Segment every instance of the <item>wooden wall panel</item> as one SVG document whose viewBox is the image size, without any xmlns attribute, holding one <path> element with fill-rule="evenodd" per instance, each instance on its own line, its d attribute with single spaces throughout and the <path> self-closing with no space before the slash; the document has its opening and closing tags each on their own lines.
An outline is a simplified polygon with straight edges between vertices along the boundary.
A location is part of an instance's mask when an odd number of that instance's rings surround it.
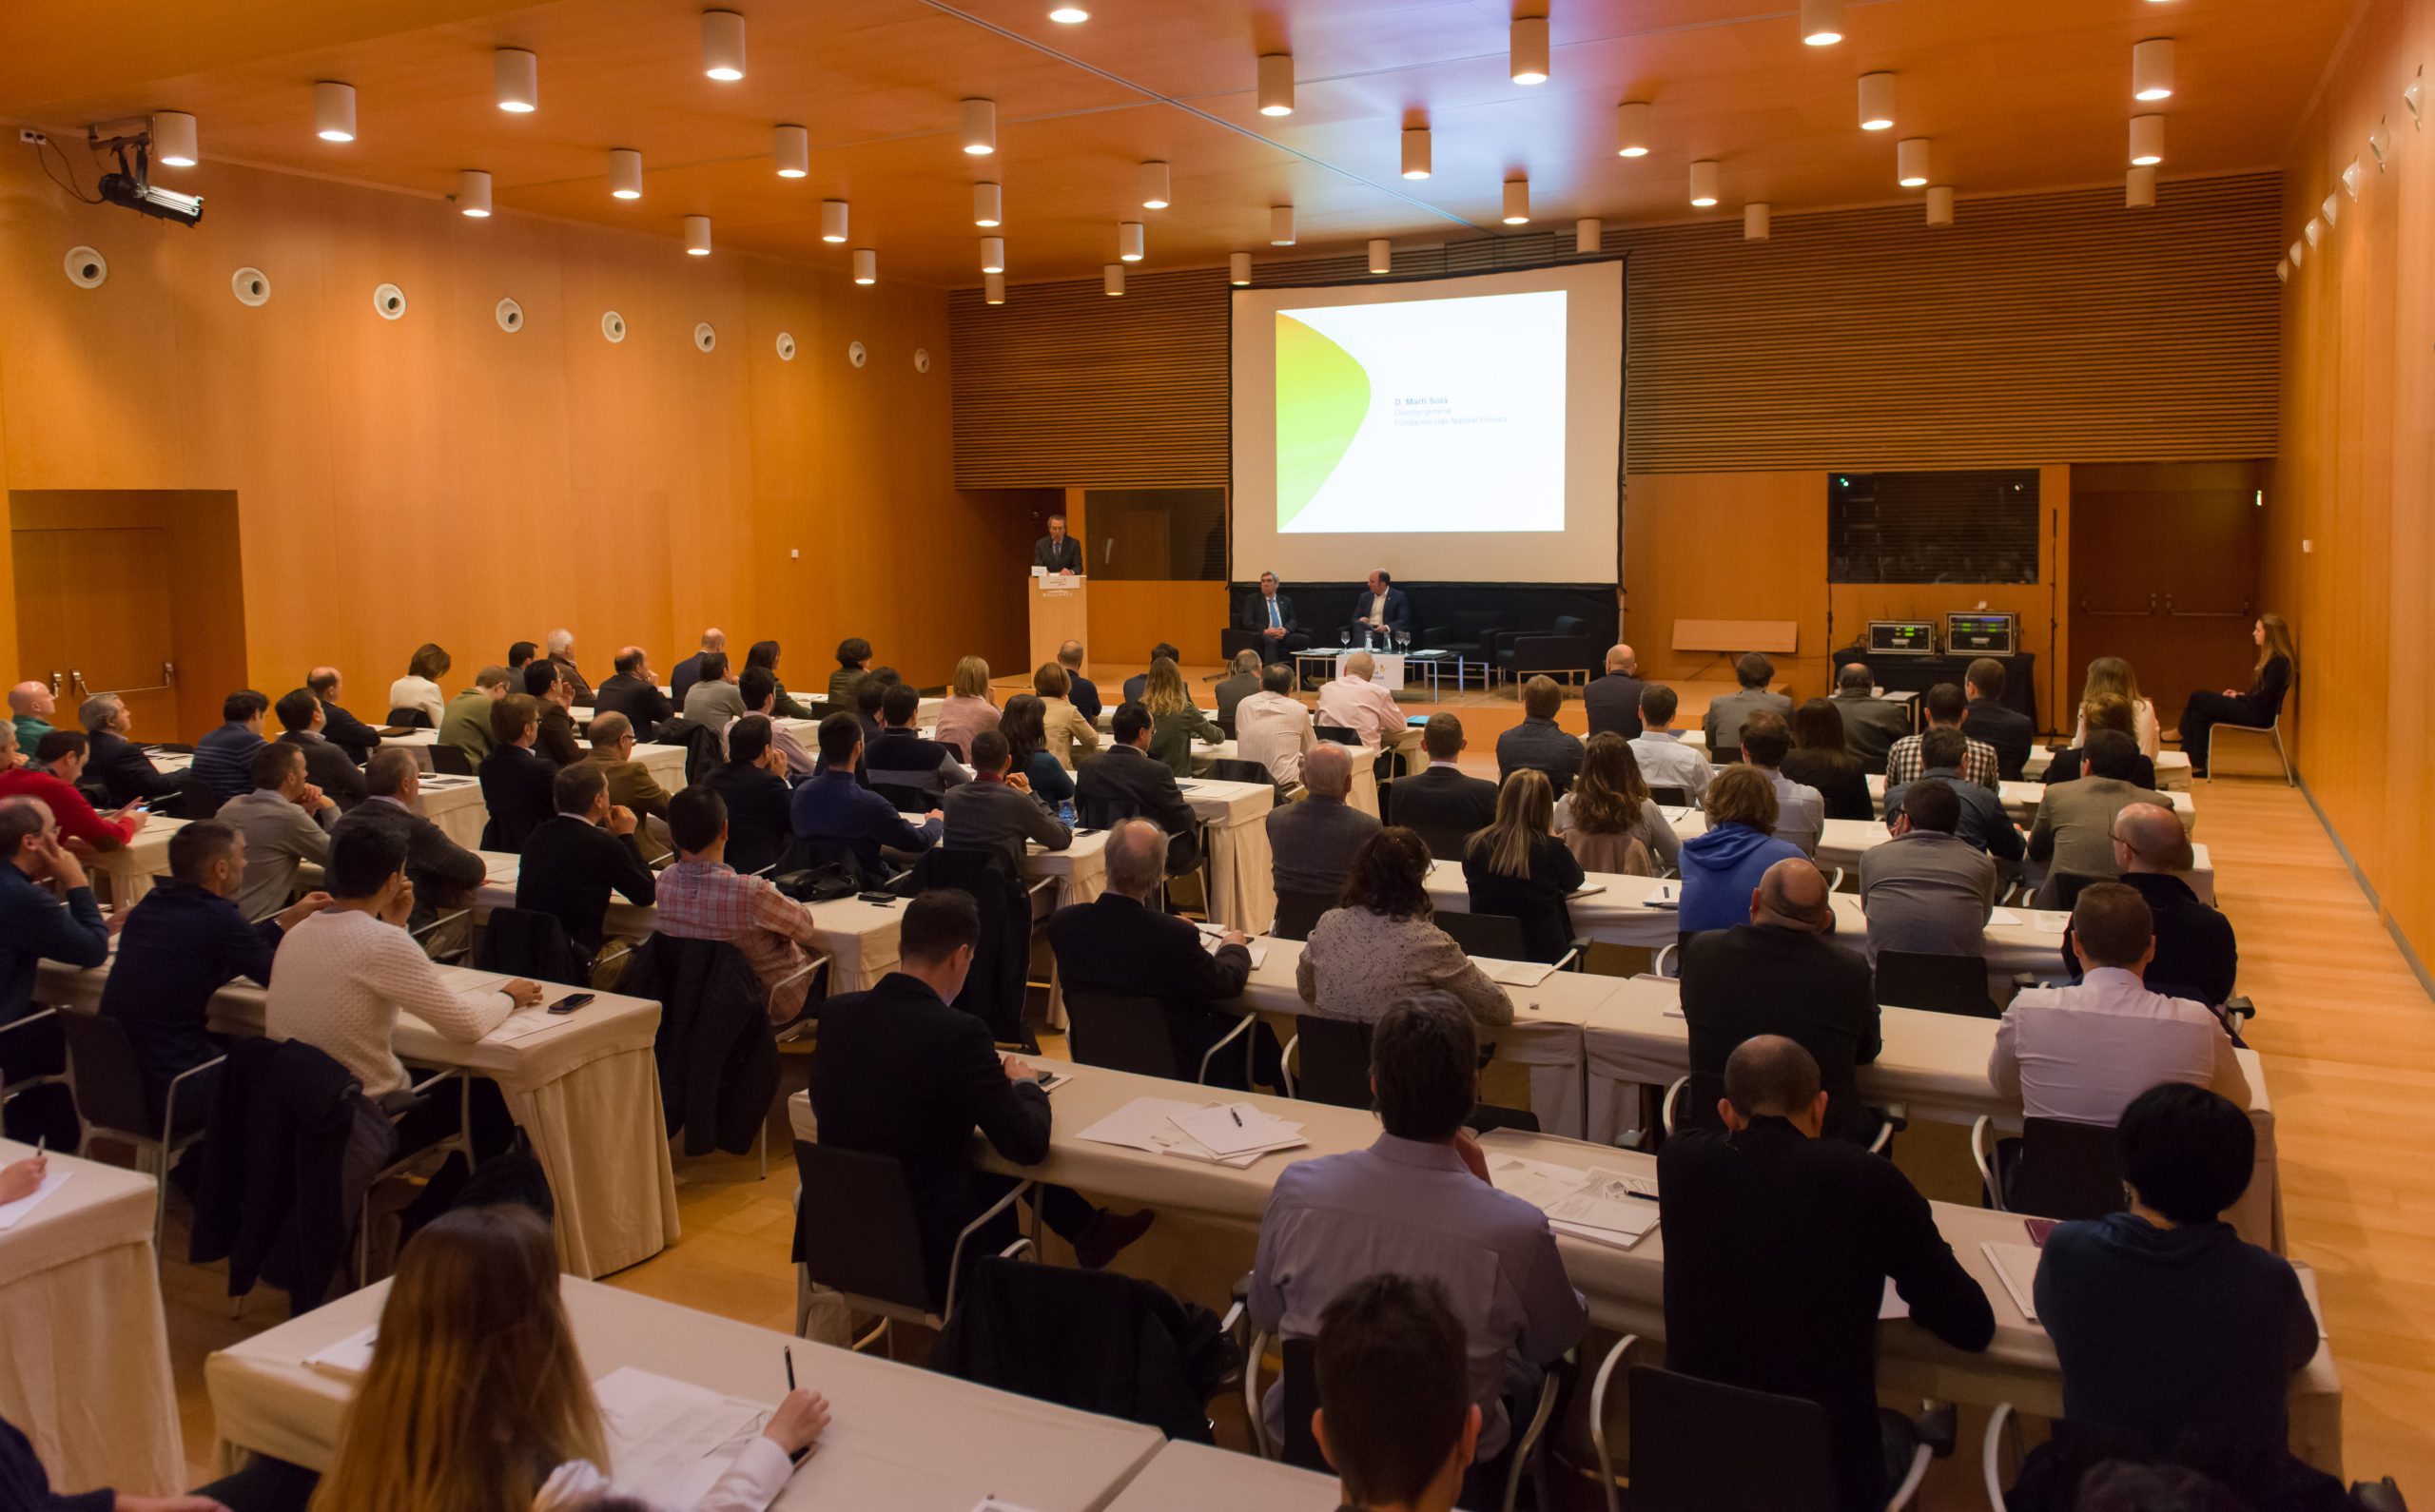
<svg viewBox="0 0 2435 1512">
<path fill-rule="evenodd" d="M 1220 632 L 1228 621 L 1228 588 L 1224 583 L 1096 579 L 1090 583 L 1088 663 L 1094 677 L 1106 685 L 1112 669 L 1118 681 L 1146 668 L 1150 648 L 1161 641 L 1176 646 L 1185 666 L 1215 665 L 1221 660 Z"/>
</svg>

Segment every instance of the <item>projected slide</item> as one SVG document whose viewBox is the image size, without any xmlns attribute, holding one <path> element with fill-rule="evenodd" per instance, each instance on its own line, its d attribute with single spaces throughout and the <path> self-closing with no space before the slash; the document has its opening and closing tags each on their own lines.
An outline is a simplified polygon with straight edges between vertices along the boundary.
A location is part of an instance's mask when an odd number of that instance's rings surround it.
<svg viewBox="0 0 2435 1512">
<path fill-rule="evenodd" d="M 1275 320 L 1276 529 L 1281 534 L 1563 531 L 1566 527 L 1567 291 L 1555 290 L 1412 301 L 1279 309 Z"/>
</svg>

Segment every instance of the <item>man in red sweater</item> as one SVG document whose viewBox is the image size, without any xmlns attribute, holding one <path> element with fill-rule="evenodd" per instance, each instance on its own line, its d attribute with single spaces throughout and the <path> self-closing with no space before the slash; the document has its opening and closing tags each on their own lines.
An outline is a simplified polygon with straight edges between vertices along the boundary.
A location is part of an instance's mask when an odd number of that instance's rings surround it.
<svg viewBox="0 0 2435 1512">
<path fill-rule="evenodd" d="M 129 843 L 145 822 L 145 811 L 140 801 L 104 817 L 73 785 L 83 769 L 88 743 L 83 732 L 55 729 L 43 736 L 29 765 L 9 767 L 8 759 L 15 750 L 16 736 L 13 728 L 0 727 L 0 797 L 24 796 L 42 800 L 55 816 L 62 841 L 96 851 L 115 850 Z"/>
</svg>

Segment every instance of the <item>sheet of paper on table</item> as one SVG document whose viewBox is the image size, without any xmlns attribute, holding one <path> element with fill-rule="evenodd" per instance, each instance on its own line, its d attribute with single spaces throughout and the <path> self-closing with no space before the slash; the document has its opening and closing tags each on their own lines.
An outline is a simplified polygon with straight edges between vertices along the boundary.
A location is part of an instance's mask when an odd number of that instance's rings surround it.
<svg viewBox="0 0 2435 1512">
<path fill-rule="evenodd" d="M 1203 1104 L 1164 1098 L 1140 1096 L 1079 1134 L 1085 1140 L 1245 1169 L 1270 1152 L 1257 1150 L 1223 1157 L 1182 1132 L 1174 1116 L 1202 1112 Z M 1291 1132 L 1291 1143 L 1274 1148 L 1290 1148 L 1307 1143 L 1298 1125 L 1281 1123 L 1277 1126 Z"/>
<path fill-rule="evenodd" d="M 2038 1321 L 2034 1299 L 2034 1283 L 2041 1250 L 2036 1247 L 1986 1241 L 1980 1246 L 2025 1319 L 2034 1322 Z"/>
<path fill-rule="evenodd" d="M 1199 926 L 1203 949 L 1214 956 L 1222 947 L 1224 931 L 1212 929 L 1206 926 Z M 1263 966 L 1269 955 L 1269 945 L 1254 940 L 1246 946 L 1254 970 Z"/>
<path fill-rule="evenodd" d="M 1539 1207 L 1556 1231 L 1619 1248 L 1628 1248 L 1657 1225 L 1659 1213 L 1653 1180 L 1608 1170 L 1585 1170 L 1493 1153 L 1488 1158 L 1492 1184 Z"/>
<path fill-rule="evenodd" d="M 1997 907 L 1991 910 L 1987 922 L 1987 927 L 2017 927 L 2027 921 L 2024 915 L 2018 911 L 2008 907 Z"/>
<path fill-rule="evenodd" d="M 566 1022 L 570 1016 L 552 1016 L 544 1006 L 536 1006 L 513 1010 L 508 1018 L 483 1037 L 487 1042 L 510 1042 Z"/>
<path fill-rule="evenodd" d="M 1171 1124 L 1190 1139 L 1223 1159 L 1277 1149 L 1290 1148 L 1302 1143 L 1300 1125 L 1284 1122 L 1244 1101 L 1216 1107 L 1200 1108 L 1169 1115 Z"/>
<path fill-rule="evenodd" d="M 1554 965 L 1527 962 L 1494 961 L 1488 973 L 1492 981 L 1506 985 L 1524 987 L 1537 987 L 1555 970 Z"/>
<path fill-rule="evenodd" d="M 767 1406 L 632 1367 L 622 1367 L 594 1384 L 618 1480 L 656 1505 L 692 1506 L 700 1501 L 769 1418 Z"/>
<path fill-rule="evenodd" d="M 1645 896 L 1641 907 L 1678 911 L 1680 904 L 1679 885 L 1671 881 L 1661 883 Z"/>
<path fill-rule="evenodd" d="M 2040 912 L 2032 916 L 2030 922 L 2037 931 L 2060 935 L 2069 927 L 2071 915 L 2065 912 Z"/>
<path fill-rule="evenodd" d="M 70 1172 L 63 1169 L 52 1171 L 45 1176 L 34 1192 L 22 1198 L 0 1206 L 0 1231 L 10 1229 L 49 1196 L 67 1183 Z"/>
<path fill-rule="evenodd" d="M 377 1324 L 345 1337 L 306 1357 L 302 1363 L 308 1367 L 341 1377 L 359 1377 L 368 1373 L 378 1332 Z"/>
</svg>

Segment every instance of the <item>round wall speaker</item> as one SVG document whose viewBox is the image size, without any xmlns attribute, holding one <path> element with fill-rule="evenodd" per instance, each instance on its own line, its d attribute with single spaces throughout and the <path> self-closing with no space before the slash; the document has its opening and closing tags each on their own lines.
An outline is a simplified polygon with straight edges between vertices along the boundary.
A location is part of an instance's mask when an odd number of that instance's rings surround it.
<svg viewBox="0 0 2435 1512">
<path fill-rule="evenodd" d="M 407 299 L 401 288 L 393 283 L 381 283 L 374 292 L 374 301 L 376 310 L 383 319 L 394 320 L 401 318 L 407 307 Z"/>
<path fill-rule="evenodd" d="M 791 361 L 796 355 L 797 347 L 796 341 L 790 333 L 782 332 L 777 336 L 775 345 L 777 354 L 782 360 Z"/>
<path fill-rule="evenodd" d="M 93 247 L 79 245 L 68 250 L 64 261 L 65 275 L 79 288 L 89 289 L 98 287 L 106 281 L 108 275 L 108 266 L 105 258 Z"/>
<path fill-rule="evenodd" d="M 913 355 L 913 365 L 918 373 L 926 374 L 929 370 L 931 362 L 930 357 L 925 348 L 918 348 Z"/>
<path fill-rule="evenodd" d="M 231 284 L 233 296 L 242 303 L 249 307 L 258 307 L 266 302 L 270 293 L 270 286 L 266 275 L 258 268 L 248 266 L 238 269 L 232 276 Z"/>
<path fill-rule="evenodd" d="M 602 334 L 607 340 L 613 343 L 623 342 L 627 334 L 627 324 L 621 313 L 611 309 L 602 315 L 600 322 Z"/>
<path fill-rule="evenodd" d="M 708 322 L 699 322 L 693 330 L 693 341 L 698 350 L 707 354 L 714 349 L 717 338 L 714 328 Z"/>
<path fill-rule="evenodd" d="M 495 307 L 495 320 L 502 331 L 510 333 L 520 331 L 524 322 L 524 314 L 518 302 L 511 298 L 500 300 Z"/>
<path fill-rule="evenodd" d="M 858 340 L 850 342 L 847 355 L 849 362 L 854 368 L 861 368 L 867 363 L 868 355 L 865 344 Z"/>
</svg>

